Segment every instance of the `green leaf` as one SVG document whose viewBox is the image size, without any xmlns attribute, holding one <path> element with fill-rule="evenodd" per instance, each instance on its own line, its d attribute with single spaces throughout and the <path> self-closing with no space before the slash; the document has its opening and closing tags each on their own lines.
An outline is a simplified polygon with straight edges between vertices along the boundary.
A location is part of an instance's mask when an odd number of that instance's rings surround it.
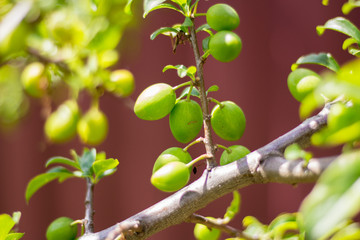
<svg viewBox="0 0 360 240">
<path fill-rule="evenodd" d="M 190 91 L 190 87 L 186 87 L 182 92 L 179 97 L 178 99 L 180 99 L 188 95 L 189 91 Z M 191 92 L 191 96 L 194 96 L 200 98 L 200 94 L 198 90 L 197 89 L 193 87 Z"/>
<path fill-rule="evenodd" d="M 1 214 L 0 217 L 0 240 L 5 240 L 6 238 L 6 237 L 11 230 L 15 224 L 15 223 L 10 215 L 6 214 Z"/>
<path fill-rule="evenodd" d="M 168 65 L 163 68 L 163 72 L 164 72 L 170 69 L 174 69 L 177 70 L 177 73 L 180 78 L 184 78 L 184 77 L 188 76 L 192 78 L 194 74 L 196 71 L 196 67 L 192 66 L 191 65 L 188 69 L 186 66 L 182 65 L 175 65 L 177 66 L 172 65 Z"/>
<path fill-rule="evenodd" d="M 210 38 L 210 36 L 205 38 L 204 38 L 202 42 L 202 48 L 204 52 L 208 51 L 209 49 L 209 44 L 211 36 Z"/>
<path fill-rule="evenodd" d="M 226 211 L 225 216 L 224 214 L 224 219 L 228 222 L 233 219 L 238 212 L 240 207 L 241 199 L 241 197 L 238 191 L 233 191 L 233 199 Z"/>
<path fill-rule="evenodd" d="M 101 160 L 95 161 L 93 164 L 93 170 L 96 177 L 99 180 L 103 175 L 106 171 L 111 170 L 115 168 L 116 168 L 119 163 L 117 159 L 114 159 L 110 158 L 112 159 Z"/>
<path fill-rule="evenodd" d="M 165 8 L 174 10 L 180 12 L 180 13 L 184 14 L 181 10 L 177 8 L 173 5 L 168 3 L 162 3 L 166 1 L 164 0 L 144 0 L 144 11 L 143 18 L 145 18 L 150 12 L 159 9 L 161 9 Z"/>
<path fill-rule="evenodd" d="M 343 42 L 342 49 L 345 50 L 349 48 L 349 47 L 355 44 L 357 44 L 357 41 L 353 38 L 348 38 Z"/>
<path fill-rule="evenodd" d="M 340 32 L 350 37 L 355 39 L 359 44 L 360 42 L 360 32 L 359 30 L 353 23 L 346 19 L 342 17 L 337 17 L 327 21 L 323 26 L 317 26 L 316 28 L 318 35 L 322 35 L 326 29 L 328 29 Z"/>
<path fill-rule="evenodd" d="M 339 224 L 346 220 L 355 216 L 360 210 L 360 151 L 356 151 L 348 154 L 343 154 L 332 163 L 324 172 L 311 192 L 302 203 L 300 210 L 303 216 L 304 222 L 304 227 L 306 234 L 306 239 L 319 239 L 328 233 Z"/>
<path fill-rule="evenodd" d="M 131 5 L 132 5 L 133 0 L 127 0 L 126 7 L 125 5 L 124 11 L 126 14 L 131 15 L 132 15 Z"/>
<path fill-rule="evenodd" d="M 202 25 L 196 29 L 196 32 L 204 31 L 208 33 L 212 36 L 213 34 L 211 30 L 211 28 L 208 24 L 204 24 Z"/>
<path fill-rule="evenodd" d="M 80 170 L 80 168 L 79 164 L 72 160 L 64 157 L 53 157 L 51 158 L 47 161 L 45 166 L 48 167 L 49 165 L 56 164 L 62 164 L 70 166 Z"/>
<path fill-rule="evenodd" d="M 326 67 L 331 70 L 335 72 L 337 72 L 340 68 L 339 64 L 337 62 L 332 56 L 330 53 L 321 53 L 317 54 L 309 54 L 301 57 L 297 60 L 295 64 L 292 65 L 292 70 L 294 70 L 301 64 L 315 64 L 320 65 Z"/>
<path fill-rule="evenodd" d="M 43 174 L 40 174 L 31 179 L 27 186 L 25 196 L 27 203 L 36 191 L 37 192 L 41 187 L 42 187 L 48 183 L 58 178 L 60 182 L 61 182 L 65 180 L 70 177 L 74 177 L 73 173 L 62 167 L 56 167 Z"/>
<path fill-rule="evenodd" d="M 193 23 L 190 17 L 186 17 L 182 25 L 182 26 L 187 27 L 192 27 L 193 25 Z"/>
<path fill-rule="evenodd" d="M 10 235 L 9 233 L 5 239 L 6 240 L 17 240 L 22 238 L 24 234 L 25 233 L 10 233 Z"/>
<path fill-rule="evenodd" d="M 257 239 L 261 238 L 259 237 L 265 234 L 267 230 L 267 226 L 258 221 L 255 217 L 251 216 L 246 216 L 243 220 L 243 226 L 246 228 L 243 232 L 247 235 Z"/>
<path fill-rule="evenodd" d="M 169 36 L 171 35 L 172 37 L 176 36 L 176 34 L 180 31 L 176 29 L 171 27 L 162 27 L 151 34 L 150 39 L 153 40 L 159 35 L 161 34 Z"/>
<path fill-rule="evenodd" d="M 360 7 L 360 1 L 350 1 L 348 2 L 343 4 L 342 8 L 342 12 L 346 15 L 350 13 L 354 8 Z"/>
<path fill-rule="evenodd" d="M 216 85 L 212 85 L 211 88 L 210 86 L 206 92 L 208 94 L 210 92 L 215 92 L 219 90 L 219 87 Z"/>
<path fill-rule="evenodd" d="M 82 156 L 80 157 L 79 162 L 82 173 L 83 171 L 83 176 L 85 176 L 90 177 L 92 174 L 92 166 L 95 161 L 96 157 L 96 149 L 92 148 L 91 150 L 85 149 Z"/>
</svg>

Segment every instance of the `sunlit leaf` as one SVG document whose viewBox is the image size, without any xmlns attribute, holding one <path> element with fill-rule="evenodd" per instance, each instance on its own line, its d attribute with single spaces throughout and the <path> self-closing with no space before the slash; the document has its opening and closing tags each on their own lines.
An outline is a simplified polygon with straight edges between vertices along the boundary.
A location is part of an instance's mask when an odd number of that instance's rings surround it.
<svg viewBox="0 0 360 240">
<path fill-rule="evenodd" d="M 68 178 L 74 176 L 73 173 L 62 167 L 56 167 L 43 174 L 40 174 L 31 179 L 27 186 L 25 196 L 27 203 L 36 191 L 37 192 L 41 187 L 42 187 L 48 183 L 56 179 L 63 181 Z"/>
<path fill-rule="evenodd" d="M 179 12 L 183 14 L 183 12 L 179 9 L 173 5 L 168 3 L 162 3 L 166 0 L 144 0 L 144 12 L 143 16 L 144 18 L 151 12 L 158 9 L 171 9 Z"/>
<path fill-rule="evenodd" d="M 6 240 L 17 240 L 22 238 L 24 234 L 25 233 L 9 233 L 5 239 Z"/>
<path fill-rule="evenodd" d="M 306 239 L 319 239 L 329 232 L 339 224 L 345 220 L 354 217 L 360 210 L 360 150 L 349 154 L 344 154 L 334 161 L 324 172 L 311 192 L 302 203 L 300 210 L 303 216 L 306 235 Z"/>
<path fill-rule="evenodd" d="M 186 17 L 182 25 L 185 27 L 192 27 L 194 25 L 191 19 L 192 18 Z"/>
<path fill-rule="evenodd" d="M 182 92 L 179 97 L 178 99 L 180 99 L 188 95 L 189 91 L 190 91 L 190 87 L 186 87 Z M 191 92 L 191 96 L 194 96 L 200 98 L 200 94 L 198 90 L 197 89 L 193 87 Z"/>
<path fill-rule="evenodd" d="M 254 238 L 258 238 L 266 233 L 267 229 L 267 226 L 263 224 L 254 217 L 250 216 L 246 216 L 243 220 L 243 225 L 246 229 L 243 231 L 245 234 Z"/>
<path fill-rule="evenodd" d="M 119 163 L 117 159 L 107 159 L 103 160 L 98 160 L 93 163 L 93 170 L 95 175 L 97 179 L 100 179 L 103 174 L 107 171 L 116 168 Z"/>
<path fill-rule="evenodd" d="M 350 13 L 354 8 L 360 7 L 360 2 L 358 1 L 351 1 L 344 3 L 342 7 L 342 11 L 345 15 Z"/>
<path fill-rule="evenodd" d="M 162 28 L 161 28 L 157 30 L 150 35 L 150 39 L 153 40 L 159 35 L 161 34 L 166 35 L 170 35 L 172 32 L 174 36 L 175 35 L 180 31 L 176 29 L 171 27 L 164 27 Z"/>
<path fill-rule="evenodd" d="M 72 160 L 68 158 L 62 157 L 52 157 L 46 162 L 45 166 L 47 167 L 53 164 L 62 164 L 70 166 L 80 170 L 80 168 L 79 164 Z"/>
<path fill-rule="evenodd" d="M 326 29 L 328 29 L 340 32 L 350 37 L 355 39 L 359 44 L 360 42 L 360 32 L 359 30 L 353 23 L 346 19 L 342 17 L 337 17 L 327 21 L 323 26 L 317 26 L 317 28 L 316 29 L 319 35 L 322 35 Z"/>
<path fill-rule="evenodd" d="M 294 70 L 299 66 L 297 65 L 306 64 L 315 64 L 320 65 L 326 67 L 331 70 L 335 72 L 337 72 L 340 68 L 339 64 L 337 62 L 332 56 L 330 53 L 320 53 L 316 54 L 309 54 L 301 57 L 297 60 L 295 64 L 292 65 L 292 70 Z"/>
<path fill-rule="evenodd" d="M 15 224 L 15 222 L 13 220 L 10 215 L 6 214 L 1 214 L 0 217 L 0 240 L 5 240 L 6 237 Z"/>
<path fill-rule="evenodd" d="M 211 92 L 215 92 L 219 90 L 219 87 L 216 85 L 211 85 L 213 86 L 209 87 L 207 91 L 206 90 L 207 93 Z"/>
</svg>

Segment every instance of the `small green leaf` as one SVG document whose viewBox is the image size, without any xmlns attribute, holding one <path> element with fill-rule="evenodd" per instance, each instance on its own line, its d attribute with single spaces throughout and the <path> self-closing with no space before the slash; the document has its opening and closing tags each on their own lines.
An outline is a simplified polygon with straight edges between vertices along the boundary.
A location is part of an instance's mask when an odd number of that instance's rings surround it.
<svg viewBox="0 0 360 240">
<path fill-rule="evenodd" d="M 204 24 L 202 25 L 196 29 L 196 32 L 204 31 L 210 34 L 211 37 L 213 34 L 211 30 L 211 28 L 208 24 Z"/>
<path fill-rule="evenodd" d="M 64 157 L 53 157 L 51 158 L 46 162 L 45 166 L 48 167 L 49 165 L 56 164 L 62 164 L 70 166 L 80 170 L 80 168 L 79 164 L 72 160 Z"/>
<path fill-rule="evenodd" d="M 73 173 L 62 167 L 56 167 L 43 174 L 40 174 L 31 179 L 27 186 L 25 196 L 27 202 L 28 202 L 35 192 L 48 183 L 58 178 L 60 180 L 58 181 L 63 181 L 70 177 L 74 177 Z"/>
<path fill-rule="evenodd" d="M 153 40 L 159 35 L 161 34 L 169 36 L 171 35 L 172 37 L 176 36 L 176 34 L 180 31 L 176 29 L 171 27 L 164 27 L 162 28 L 161 28 L 157 30 L 151 34 L 150 39 Z"/>
<path fill-rule="evenodd" d="M 190 17 L 186 17 L 182 25 L 182 26 L 187 27 L 192 27 L 193 25 L 193 23 Z"/>
<path fill-rule="evenodd" d="M 13 220 L 10 215 L 6 214 L 1 214 L 0 217 L 0 240 L 5 240 L 6 237 L 11 230 L 15 224 L 15 222 Z"/>
<path fill-rule="evenodd" d="M 6 240 L 17 240 L 22 238 L 24 234 L 25 233 L 10 233 L 10 235 L 9 233 L 5 239 Z"/>
<path fill-rule="evenodd" d="M 186 87 L 182 92 L 179 97 L 178 99 L 180 99 L 188 95 L 189 91 L 190 91 L 190 87 Z M 198 90 L 197 89 L 193 87 L 191 92 L 191 96 L 199 97 L 200 99 L 200 94 Z"/>
<path fill-rule="evenodd" d="M 322 4 L 325 6 L 327 6 L 329 4 L 329 0 L 322 0 Z"/>
<path fill-rule="evenodd" d="M 180 78 L 184 78 L 184 77 L 188 76 L 188 68 L 183 65 L 178 65 L 174 66 L 172 65 L 168 65 L 163 68 L 163 72 L 164 72 L 170 69 L 173 69 L 177 70 L 177 73 Z M 192 71 L 194 71 L 193 67 L 191 70 Z M 195 70 L 196 72 L 196 67 Z"/>
<path fill-rule="evenodd" d="M 205 38 L 204 38 L 202 42 L 202 46 L 203 52 L 205 52 L 209 50 L 209 42 L 211 37 L 210 36 Z"/>
<path fill-rule="evenodd" d="M 93 170 L 95 175 L 97 179 L 101 179 L 99 178 L 107 171 L 116 168 L 119 163 L 117 159 L 114 159 L 110 158 L 112 159 L 101 160 L 95 161 L 93 164 Z"/>
<path fill-rule="evenodd" d="M 350 1 L 348 2 L 343 4 L 342 8 L 342 12 L 346 15 L 350 13 L 354 8 L 360 7 L 360 1 Z"/>
<path fill-rule="evenodd" d="M 353 217 L 360 211 L 360 151 L 356 151 L 351 153 L 342 155 L 333 162 L 324 172 L 311 192 L 302 203 L 300 210 L 304 220 L 304 227 L 306 234 L 306 239 L 319 239 L 329 233 L 334 228 L 343 221 Z"/>
<path fill-rule="evenodd" d="M 355 39 L 359 44 L 360 42 L 360 32 L 359 30 L 353 23 L 346 19 L 342 17 L 337 17 L 327 21 L 323 26 L 317 26 L 316 29 L 319 35 L 322 35 L 326 29 L 328 29 L 340 32 L 350 37 Z"/>
<path fill-rule="evenodd" d="M 243 220 L 243 226 L 246 228 L 243 232 L 247 235 L 254 238 L 261 239 L 260 236 L 264 235 L 265 234 L 267 230 L 267 226 L 258 221 L 255 217 L 251 216 L 246 216 Z"/>
<path fill-rule="evenodd" d="M 92 166 L 95 161 L 96 157 L 96 149 L 92 148 L 91 150 L 85 149 L 82 156 L 80 157 L 79 161 L 80 167 L 83 173 L 83 176 L 88 176 L 88 177 L 92 175 Z"/>
<path fill-rule="evenodd" d="M 357 41 L 353 38 L 348 38 L 343 42 L 342 49 L 345 50 L 349 48 L 349 47 L 355 44 L 357 44 Z"/>
<path fill-rule="evenodd" d="M 229 207 L 228 207 L 224 216 L 224 219 L 228 220 L 226 221 L 228 222 L 233 219 L 238 212 L 240 207 L 241 199 L 241 197 L 238 191 L 233 191 L 233 199 Z"/>
<path fill-rule="evenodd" d="M 215 92 L 219 90 L 219 87 L 216 85 L 212 85 L 211 88 L 210 86 L 206 92 L 207 93 L 211 92 Z"/>
<path fill-rule="evenodd" d="M 337 72 L 340 68 L 339 64 L 337 62 L 332 56 L 330 53 L 321 53 L 317 54 L 310 54 L 300 57 L 296 62 L 291 68 L 294 70 L 301 64 L 315 64 L 320 65 L 326 67 L 331 70 L 335 72 Z"/>
</svg>

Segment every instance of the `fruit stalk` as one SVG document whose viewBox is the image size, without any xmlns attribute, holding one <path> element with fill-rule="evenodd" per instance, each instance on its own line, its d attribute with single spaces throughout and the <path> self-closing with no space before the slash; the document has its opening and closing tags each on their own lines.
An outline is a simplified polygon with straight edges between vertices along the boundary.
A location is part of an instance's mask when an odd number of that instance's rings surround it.
<svg viewBox="0 0 360 240">
<path fill-rule="evenodd" d="M 190 40 L 193 50 L 197 69 L 197 73 L 198 79 L 197 83 L 199 87 L 200 97 L 201 108 L 203 113 L 204 133 L 204 142 L 206 150 L 206 154 L 209 156 L 207 160 L 207 170 L 211 170 L 212 168 L 216 166 L 215 155 L 215 147 L 213 143 L 212 135 L 211 130 L 211 123 L 210 119 L 211 117 L 209 113 L 208 103 L 208 99 L 207 99 L 204 81 L 203 71 L 203 67 L 204 61 L 201 56 L 199 50 L 194 23 L 193 26 L 189 27 L 190 33 Z"/>
<path fill-rule="evenodd" d="M 86 178 L 86 185 L 87 187 L 85 201 L 85 216 L 84 220 L 85 234 L 92 233 L 94 232 L 94 225 L 93 218 L 94 214 L 93 205 L 93 199 L 94 185 L 90 178 Z"/>
</svg>

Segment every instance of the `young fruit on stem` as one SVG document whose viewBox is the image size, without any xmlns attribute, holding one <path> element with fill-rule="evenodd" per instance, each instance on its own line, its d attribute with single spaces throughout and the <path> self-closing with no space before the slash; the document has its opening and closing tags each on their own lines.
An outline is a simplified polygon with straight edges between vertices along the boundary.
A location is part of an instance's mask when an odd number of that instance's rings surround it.
<svg viewBox="0 0 360 240">
<path fill-rule="evenodd" d="M 66 217 L 62 217 L 55 219 L 48 227 L 46 233 L 46 239 L 49 240 L 73 240 L 76 238 L 77 232 L 77 227 L 76 225 L 72 225 L 70 224 L 74 221 L 70 218 Z"/>
<path fill-rule="evenodd" d="M 53 142 L 58 143 L 64 142 L 69 140 L 76 135 L 77 124 L 80 117 L 80 111 L 78 106 L 75 100 L 68 100 L 60 105 L 47 119 L 44 127 L 45 133 L 48 139 Z"/>
<path fill-rule="evenodd" d="M 236 10 L 227 4 L 225 4 L 219 3 L 221 4 L 216 4 L 210 7 L 207 11 L 206 16 L 206 20 L 210 27 L 216 31 L 227 30 L 231 31 L 237 28 L 240 22 L 240 20 Z"/>
<path fill-rule="evenodd" d="M 138 97 L 135 103 L 134 107 L 134 111 L 137 116 L 141 119 L 146 120 L 157 120 L 162 118 L 169 114 L 175 105 L 176 97 L 175 91 L 173 89 L 170 85 L 163 83 L 158 83 L 153 85 L 152 85 L 145 89 Z"/>
<path fill-rule="evenodd" d="M 210 54 L 217 60 L 221 62 L 228 62 L 232 61 L 240 54 L 242 47 L 242 42 L 240 38 L 236 33 L 229 31 L 224 30 L 217 33 L 210 38 L 209 45 Z"/>
<path fill-rule="evenodd" d="M 203 123 L 202 110 L 198 103 L 192 100 L 181 100 L 176 103 L 170 114 L 169 119 L 169 123 L 171 131 L 176 140 L 182 143 L 187 143 L 194 139 L 198 135 L 201 130 Z"/>
<path fill-rule="evenodd" d="M 224 150 L 220 158 L 220 165 L 225 165 L 240 159 L 244 157 L 251 152 L 246 147 L 239 145 L 233 145 Z"/>
<path fill-rule="evenodd" d="M 46 92 L 49 82 L 45 72 L 45 67 L 42 63 L 38 62 L 33 62 L 26 66 L 22 73 L 21 77 L 21 81 L 25 91 L 31 96 L 34 97 L 39 98 L 43 96 Z"/>
<path fill-rule="evenodd" d="M 178 147 L 171 147 L 162 152 L 156 160 L 153 167 L 153 173 L 166 164 L 173 161 L 177 161 L 182 162 L 186 164 L 190 162 L 192 159 L 189 153 Z"/>
<path fill-rule="evenodd" d="M 246 122 L 245 116 L 241 108 L 232 101 L 224 101 L 214 107 L 211 114 L 211 124 L 214 131 L 218 136 L 225 140 L 231 141 L 235 141 L 241 138 L 245 130 Z"/>
</svg>

